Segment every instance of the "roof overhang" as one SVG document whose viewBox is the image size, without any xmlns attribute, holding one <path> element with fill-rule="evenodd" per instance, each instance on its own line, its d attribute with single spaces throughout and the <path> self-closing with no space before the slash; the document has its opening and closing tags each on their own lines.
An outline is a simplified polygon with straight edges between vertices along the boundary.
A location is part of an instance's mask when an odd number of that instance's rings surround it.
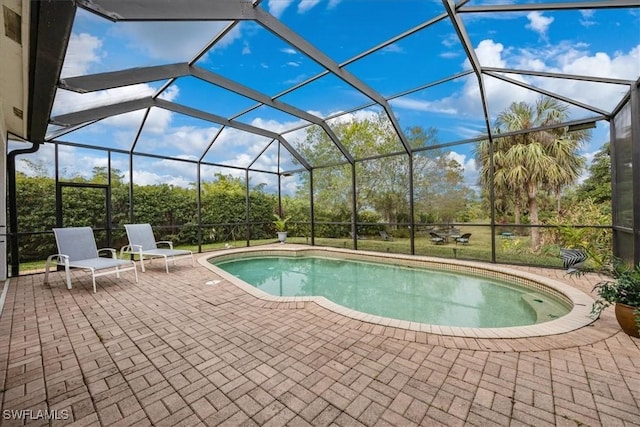
<svg viewBox="0 0 640 427">
<path fill-rule="evenodd" d="M 25 82 L 25 94 L 28 89 L 28 111 L 25 115 L 26 120 L 25 135 L 20 135 L 32 142 L 44 142 L 49 117 L 53 104 L 59 76 L 62 68 L 75 14 L 76 7 L 73 1 L 65 0 L 56 0 L 54 1 L 31 1 L 29 41 L 29 65 L 28 83 Z"/>
</svg>

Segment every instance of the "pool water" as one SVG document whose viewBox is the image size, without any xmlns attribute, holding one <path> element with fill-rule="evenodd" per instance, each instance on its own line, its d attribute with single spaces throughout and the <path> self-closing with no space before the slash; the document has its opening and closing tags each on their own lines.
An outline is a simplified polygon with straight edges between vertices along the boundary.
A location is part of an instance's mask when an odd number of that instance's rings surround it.
<svg viewBox="0 0 640 427">
<path fill-rule="evenodd" d="M 323 296 L 337 304 L 362 312 L 390 318 L 430 324 L 466 327 L 501 327 L 529 325 L 555 319 L 569 312 L 569 307 L 549 295 L 535 292 L 529 289 L 491 279 L 460 274 L 385 264 L 315 257 L 255 257 L 218 262 L 213 262 L 216 266 L 263 291 L 274 296 Z"/>
</svg>

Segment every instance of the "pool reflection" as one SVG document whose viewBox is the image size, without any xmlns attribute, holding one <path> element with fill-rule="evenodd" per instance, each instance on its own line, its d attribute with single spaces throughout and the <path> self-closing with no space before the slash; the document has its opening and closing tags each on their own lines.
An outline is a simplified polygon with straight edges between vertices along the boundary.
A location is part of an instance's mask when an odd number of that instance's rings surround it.
<svg viewBox="0 0 640 427">
<path fill-rule="evenodd" d="M 535 324 L 537 319 L 536 312 L 521 298 L 526 292 L 531 294 L 531 290 L 484 278 L 444 272 L 390 265 L 312 257 L 260 257 L 221 262 L 217 266 L 263 291 L 276 296 L 323 296 L 336 303 L 363 312 L 398 319 L 438 325 L 469 327 L 503 327 Z M 557 315 L 562 316 L 569 311 L 558 302 Z"/>
</svg>

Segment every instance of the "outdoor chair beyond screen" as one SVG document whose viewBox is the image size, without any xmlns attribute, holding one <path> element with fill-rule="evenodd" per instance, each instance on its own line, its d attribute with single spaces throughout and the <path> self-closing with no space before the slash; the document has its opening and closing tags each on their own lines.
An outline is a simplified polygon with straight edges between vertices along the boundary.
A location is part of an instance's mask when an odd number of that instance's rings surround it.
<svg viewBox="0 0 640 427">
<path fill-rule="evenodd" d="M 570 273 L 574 272 L 583 267 L 586 260 L 587 260 L 588 256 L 583 250 L 577 249 L 561 248 L 561 256 L 563 263 L 564 268 L 567 268 L 567 272 Z"/>
<path fill-rule="evenodd" d="M 169 241 L 156 241 L 150 224 L 126 224 L 125 227 L 129 242 L 129 245 L 122 247 L 120 254 L 127 253 L 139 255 L 142 271 L 145 272 L 144 257 L 150 258 L 159 257 L 164 257 L 166 272 L 169 273 L 168 258 L 171 257 L 175 263 L 175 257 L 186 256 L 191 256 L 192 266 L 195 265 L 192 251 L 188 250 L 173 249 L 173 243 Z M 159 248 L 158 244 L 165 244 L 169 248 Z"/>
<path fill-rule="evenodd" d="M 380 230 L 382 231 L 379 231 L 380 237 L 381 235 L 382 240 L 386 241 L 390 241 L 393 240 L 391 236 L 384 230 Z"/>
<path fill-rule="evenodd" d="M 66 276 L 67 288 L 71 290 L 70 268 L 80 268 L 91 271 L 94 292 L 96 292 L 96 277 L 115 273 L 119 279 L 121 271 L 133 270 L 135 275 L 135 281 L 138 282 L 137 269 L 136 265 L 133 261 L 121 260 L 116 257 L 116 250 L 111 248 L 97 249 L 92 227 L 70 227 L 66 228 L 53 228 L 57 246 L 58 253 L 47 257 L 44 283 L 48 283 L 50 265 L 55 259 L 55 264 L 64 266 Z M 107 251 L 111 253 L 111 258 L 98 256 L 101 251 Z"/>
<path fill-rule="evenodd" d="M 458 243 L 462 243 L 463 245 L 467 245 L 471 236 L 471 233 L 465 233 L 455 239 L 456 244 Z"/>
<path fill-rule="evenodd" d="M 434 232 L 430 232 L 431 240 L 436 244 L 441 244 L 445 243 L 445 238 L 442 236 Z"/>
</svg>

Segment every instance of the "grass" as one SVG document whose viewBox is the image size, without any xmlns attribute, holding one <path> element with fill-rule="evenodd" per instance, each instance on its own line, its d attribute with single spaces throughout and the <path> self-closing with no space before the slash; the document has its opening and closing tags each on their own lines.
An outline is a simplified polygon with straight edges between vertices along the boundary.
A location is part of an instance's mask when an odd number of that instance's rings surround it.
<svg viewBox="0 0 640 427">
<path fill-rule="evenodd" d="M 486 242 L 471 241 L 468 245 L 450 243 L 439 245 L 434 244 L 429 238 L 421 237 L 415 239 L 414 248 L 416 255 L 484 261 L 491 262 L 491 245 L 490 240 Z M 553 267 L 562 267 L 562 262 L 558 254 L 557 257 L 546 255 L 534 254 L 527 251 L 529 238 L 520 238 L 522 240 L 519 247 L 524 249 L 502 249 L 502 239 L 496 239 L 496 261 L 505 263 L 526 264 Z M 387 241 L 371 239 L 364 239 L 358 240 L 358 249 L 393 253 L 410 254 L 410 239 L 393 238 L 393 241 Z M 349 239 L 338 239 L 316 238 L 314 243 L 319 246 L 326 246 L 340 248 L 353 248 L 353 241 Z M 286 242 L 295 243 L 305 243 L 304 238 L 288 238 Z"/>
<path fill-rule="evenodd" d="M 426 233 L 418 233 L 414 242 L 415 255 L 483 261 L 491 262 L 491 227 L 469 225 L 461 228 L 461 233 L 470 232 L 472 236 L 468 245 L 456 244 L 452 242 L 439 245 L 434 244 Z M 562 262 L 559 256 L 529 253 L 530 240 L 529 236 L 517 236 L 513 239 L 502 239 L 496 236 L 496 261 L 503 263 L 523 264 L 553 267 L 562 267 Z M 411 254 L 410 238 L 402 238 L 394 237 L 389 241 L 384 241 L 378 236 L 365 236 L 357 241 L 358 249 L 363 250 L 404 254 Z M 346 238 L 332 238 L 316 237 L 314 242 L 318 246 L 353 249 L 353 241 L 350 237 Z M 202 245 L 202 251 L 206 252 L 223 249 L 227 247 L 246 247 L 246 240 L 210 243 Z M 45 260 L 20 263 L 20 273 L 31 273 L 45 270 Z M 286 239 L 288 243 L 310 244 L 310 239 L 306 237 L 291 236 Z M 273 239 L 257 239 L 251 241 L 251 246 L 263 245 L 277 242 L 275 235 Z M 175 249 L 188 249 L 195 253 L 199 250 L 197 245 L 179 245 Z"/>
</svg>

